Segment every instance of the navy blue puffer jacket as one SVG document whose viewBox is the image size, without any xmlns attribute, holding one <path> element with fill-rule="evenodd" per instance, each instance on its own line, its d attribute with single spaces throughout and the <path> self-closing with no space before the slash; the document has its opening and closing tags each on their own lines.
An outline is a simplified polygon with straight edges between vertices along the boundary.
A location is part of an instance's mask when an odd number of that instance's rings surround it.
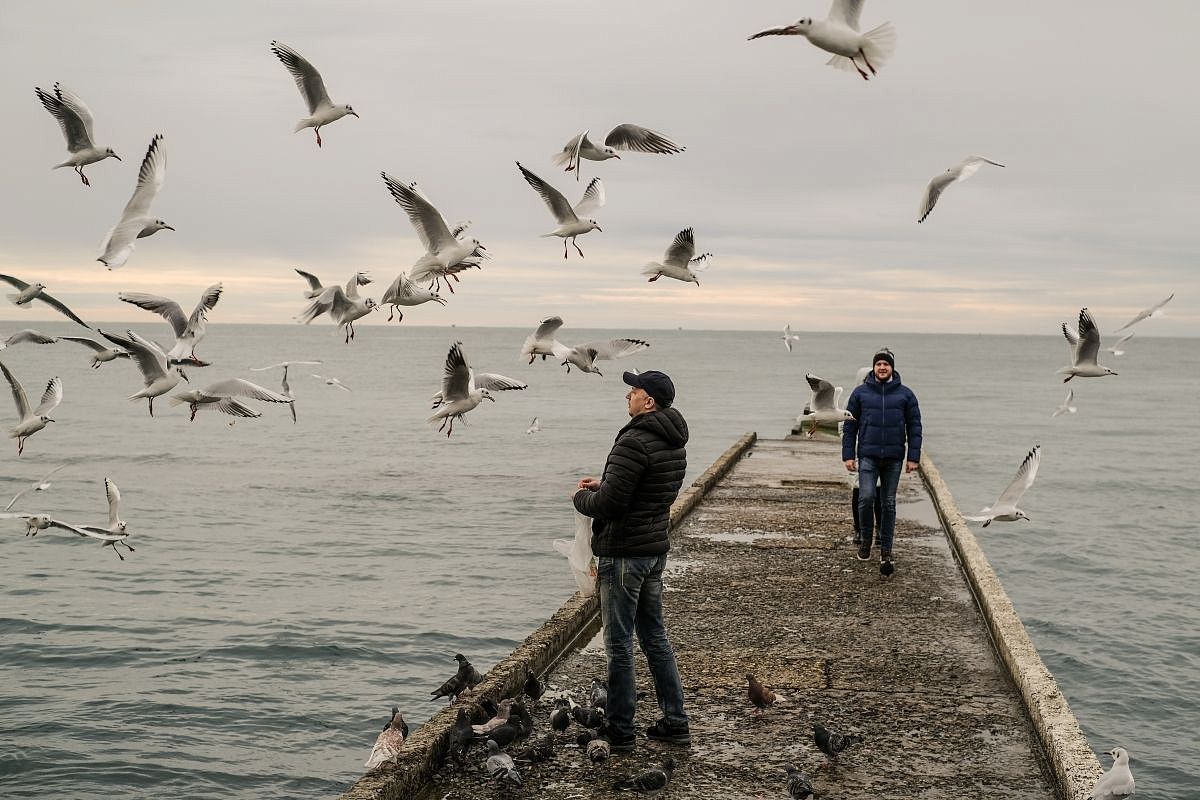
<svg viewBox="0 0 1200 800">
<path fill-rule="evenodd" d="M 919 462 L 922 442 L 922 422 L 917 398 L 910 389 L 902 384 L 899 373 L 894 371 L 888 383 L 879 383 L 873 372 L 851 393 L 846 409 L 854 416 L 854 420 L 843 423 L 842 444 L 842 459 L 847 460 L 865 456 L 874 458 L 897 459 Z"/>
<path fill-rule="evenodd" d="M 595 491 L 580 491 L 574 495 L 574 505 L 578 511 L 593 518 L 592 551 L 597 556 L 620 557 L 639 557 L 665 554 L 669 549 L 669 512 L 683 482 L 686 471 L 686 443 L 688 439 L 688 427 L 682 414 L 672 406 L 664 409 L 635 416 L 622 428 L 608 457 L 599 489 Z"/>
</svg>

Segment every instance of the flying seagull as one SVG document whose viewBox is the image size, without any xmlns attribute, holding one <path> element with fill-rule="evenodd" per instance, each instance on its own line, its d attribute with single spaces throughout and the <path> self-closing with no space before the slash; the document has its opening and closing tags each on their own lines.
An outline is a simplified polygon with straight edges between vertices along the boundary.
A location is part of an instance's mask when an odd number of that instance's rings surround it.
<svg viewBox="0 0 1200 800">
<path fill-rule="evenodd" d="M 95 370 L 102 364 L 120 358 L 130 358 L 129 353 L 121 348 L 111 348 L 89 337 L 63 336 L 59 340 L 75 342 L 82 345 L 93 351 L 93 358 L 90 366 Z"/>
<path fill-rule="evenodd" d="M 537 329 L 526 338 L 520 354 L 522 358 L 528 356 L 528 363 L 532 364 L 536 357 L 540 355 L 544 361 L 548 356 L 554 355 L 554 346 L 556 342 L 554 335 L 564 323 L 560 316 L 552 316 L 541 321 Z"/>
<path fill-rule="evenodd" d="M 0 362 L 0 369 L 9 383 L 19 417 L 18 423 L 9 430 L 8 437 L 17 439 L 18 455 L 22 453 L 25 440 L 30 436 L 46 427 L 48 423 L 55 421 L 47 415 L 59 405 L 63 397 L 62 383 L 59 377 L 55 376 L 48 381 L 39 405 L 35 408 L 31 407 L 23 387 L 3 362 Z"/>
<path fill-rule="evenodd" d="M 1069 389 L 1066 397 L 1062 403 L 1052 412 L 1052 418 L 1059 416 L 1065 413 L 1069 413 L 1073 414 L 1077 412 L 1077 408 L 1073 404 L 1073 389 Z"/>
<path fill-rule="evenodd" d="M 596 145 L 589 138 L 590 129 L 586 129 L 572 138 L 554 158 L 556 166 L 563 166 L 567 172 L 575 171 L 577 182 L 580 178 L 580 160 L 602 161 L 621 157 L 617 151 L 634 151 L 656 154 L 675 154 L 683 152 L 686 148 L 660 133 L 638 125 L 626 123 L 615 126 L 605 137 L 603 148 Z"/>
<path fill-rule="evenodd" d="M 154 417 L 153 406 L 154 398 L 163 395 L 175 388 L 181 380 L 188 381 L 187 375 L 179 366 L 169 366 L 167 354 L 153 342 L 145 339 L 132 331 L 127 331 L 127 337 L 98 331 L 105 338 L 127 351 L 138 367 L 143 376 L 144 389 L 130 396 L 128 400 L 147 399 L 150 416 Z"/>
<path fill-rule="evenodd" d="M 964 517 L 969 520 L 983 522 L 983 528 L 995 521 L 1013 521 L 1030 518 L 1016 506 L 1023 494 L 1033 485 L 1040 464 L 1041 450 L 1039 444 L 1031 449 L 1021 464 L 1014 478 L 992 505 L 982 509 L 979 515 Z"/>
<path fill-rule="evenodd" d="M 91 327 L 60 301 L 45 292 L 46 286 L 38 281 L 31 284 L 10 275 L 0 274 L 0 279 L 8 283 L 19 291 L 7 294 L 7 298 L 19 308 L 27 310 L 35 299 L 47 304 L 70 319 L 86 328 Z"/>
<path fill-rule="evenodd" d="M 706 265 L 706 260 L 712 257 L 712 253 L 704 253 L 695 257 L 694 228 L 688 227 L 677 234 L 665 253 L 662 263 L 651 262 L 642 267 L 641 274 L 650 276 L 647 282 L 653 282 L 664 276 L 686 282 L 692 282 L 699 286 L 699 281 L 693 270 L 702 271 Z"/>
<path fill-rule="evenodd" d="M 1131 331 L 1123 336 L 1115 343 L 1105 350 L 1117 357 L 1124 355 L 1126 351 L 1122 347 L 1123 344 L 1132 338 L 1135 334 Z"/>
<path fill-rule="evenodd" d="M 297 318 L 297 321 L 308 324 L 317 317 L 327 312 L 338 326 L 345 328 L 345 342 L 349 343 L 355 336 L 354 322 L 378 308 L 376 302 L 371 298 L 360 298 L 355 287 L 352 285 L 349 293 L 340 286 L 334 286 L 326 289 L 305 308 Z"/>
<path fill-rule="evenodd" d="M 800 336 L 792 333 L 790 329 L 790 323 L 785 326 L 783 334 L 780 338 L 782 339 L 788 352 L 792 352 L 793 347 L 792 342 L 800 340 Z"/>
<path fill-rule="evenodd" d="M 129 535 L 126 522 L 120 519 L 120 504 L 121 496 L 117 486 L 106 476 L 104 482 L 108 506 L 108 526 L 92 525 L 73 525 L 69 528 L 78 535 L 99 540 L 102 547 L 109 546 L 122 562 L 125 558 L 117 549 L 118 543 L 133 553 L 135 549 L 127 544 L 127 539 Z"/>
<path fill-rule="evenodd" d="M 210 362 L 204 362 L 196 357 L 194 350 L 206 333 L 207 312 L 215 307 L 221 295 L 223 284 L 217 283 L 205 289 L 198 303 L 190 315 L 185 315 L 179 303 L 168 298 L 145 293 L 131 292 L 120 292 L 117 299 L 162 316 L 171 326 L 176 338 L 175 344 L 167 353 L 168 361 L 173 364 L 186 363 L 196 366 L 208 366 Z"/>
<path fill-rule="evenodd" d="M 527 182 L 541 197 L 547 205 L 558 224 L 556 229 L 541 236 L 546 237 L 558 236 L 564 240 L 564 259 L 568 257 L 567 238 L 583 258 L 583 252 L 576 242 L 576 237 L 594 230 L 602 231 L 596 220 L 586 216 L 605 204 L 605 189 L 599 178 L 593 178 L 587 186 L 580 202 L 572 207 L 563 194 L 517 162 L 517 166 Z"/>
<path fill-rule="evenodd" d="M 451 436 L 455 419 L 464 421 L 464 415 L 479 405 L 484 398 L 495 403 L 491 391 L 522 390 L 527 388 L 527 384 L 502 375 L 490 373 L 476 373 L 469 367 L 462 349 L 462 342 L 457 342 L 450 346 L 445 363 L 441 391 L 434 396 L 432 408 L 437 411 L 426 421 L 430 423 L 442 420 L 439 432 L 449 427 L 445 435 Z"/>
<path fill-rule="evenodd" d="M 824 423 L 837 423 L 854 420 L 853 415 L 846 410 L 838 407 L 838 401 L 843 391 L 842 387 L 834 387 L 830 382 L 811 373 L 806 373 L 806 378 L 812 393 L 807 409 L 801 416 L 801 420 L 810 420 L 810 427 L 806 437 L 812 439 L 815 435 L 818 425 Z"/>
<path fill-rule="evenodd" d="M 350 105 L 334 105 L 330 99 L 321 76 L 314 66 L 291 47 L 278 41 L 272 41 L 270 45 L 271 50 L 290 72 L 307 105 L 309 116 L 298 121 L 293 132 L 298 132 L 308 127 L 314 127 L 318 146 L 322 146 L 320 128 L 347 115 L 359 116 Z"/>
<path fill-rule="evenodd" d="M 973 156 L 965 159 L 958 164 L 935 177 L 930 181 L 926 188 L 921 201 L 918 223 L 925 222 L 944 190 L 954 183 L 964 181 L 976 173 L 984 163 L 999 167 L 1006 166 L 980 156 Z"/>
<path fill-rule="evenodd" d="M 1159 317 L 1164 315 L 1163 307 L 1173 299 L 1174 295 L 1173 293 L 1164 300 L 1152 307 L 1139 312 L 1134 318 L 1119 328 L 1114 332 L 1120 332 L 1141 321 L 1148 318 Z"/>
<path fill-rule="evenodd" d="M 30 491 L 38 492 L 48 490 L 52 485 L 49 479 L 58 472 L 67 466 L 66 464 L 61 464 L 50 471 L 38 480 L 17 492 L 4 508 L 7 513 L 20 498 Z"/>
<path fill-rule="evenodd" d="M 826 64 L 845 71 L 855 70 L 865 81 L 872 77 L 894 52 L 897 35 L 894 26 L 888 21 L 865 33 L 859 33 L 859 20 L 864 0 L 833 0 L 827 19 L 815 20 L 808 16 L 788 25 L 764 30 L 747 37 L 752 40 L 767 36 L 805 36 L 814 46 L 834 54 Z M 859 66 L 860 60 L 866 68 Z"/>
<path fill-rule="evenodd" d="M 97 146 L 94 142 L 93 126 L 94 122 L 91 112 L 79 97 L 56 81 L 52 93 L 35 86 L 35 93 L 45 108 L 58 122 L 65 138 L 70 157 L 52 168 L 73 167 L 86 187 L 91 183 L 83 171 L 83 167 L 110 157 L 122 160 L 110 147 Z"/>
<path fill-rule="evenodd" d="M 53 344 L 59 342 L 59 337 L 48 336 L 34 329 L 23 329 L 11 335 L 4 339 L 0 340 L 0 351 L 12 346 L 23 343 L 44 344 Z"/>
<path fill-rule="evenodd" d="M 290 366 L 297 365 L 319 365 L 324 362 L 318 360 L 316 361 L 286 361 L 259 368 L 250 368 L 251 371 L 265 371 L 277 368 L 282 367 L 283 371 L 281 383 L 281 394 L 290 399 L 289 408 L 294 424 L 297 422 L 297 418 L 294 399 L 288 379 L 288 370 Z"/>
<path fill-rule="evenodd" d="M 402 322 L 404 314 L 400 309 L 401 306 L 411 307 L 420 305 L 432 301 L 444 306 L 447 302 L 435 291 L 419 287 L 409 276 L 406 272 L 402 272 L 393 282 L 385 292 L 381 300 L 381 304 L 392 307 L 387 321 L 392 321 L 393 316 L 398 316 L 397 322 Z"/>
<path fill-rule="evenodd" d="M 294 271 L 306 280 L 310 286 L 310 290 L 304 294 L 305 299 L 312 299 L 318 297 L 327 287 L 313 274 L 294 267 Z M 372 280 L 367 273 L 359 271 L 346 283 L 346 291 L 350 292 L 353 286 L 363 286 L 371 283 Z"/>
<path fill-rule="evenodd" d="M 1073 361 L 1071 366 L 1061 368 L 1056 372 L 1067 375 L 1064 383 L 1076 377 L 1100 377 L 1119 374 L 1109 368 L 1098 365 L 1097 358 L 1100 345 L 1100 335 L 1095 322 L 1087 308 L 1082 308 L 1079 314 L 1078 323 L 1078 334 L 1071 331 L 1065 322 L 1061 326 L 1062 332 L 1072 349 Z"/>
<path fill-rule="evenodd" d="M 437 279 L 447 277 L 447 287 L 453 291 L 449 281 L 450 276 L 463 269 L 480 266 L 481 260 L 491 258 L 486 249 L 476 238 L 458 238 L 466 226 L 458 223 L 452 230 L 440 212 L 429 200 L 415 182 L 405 182 L 394 178 L 385 172 L 380 172 L 385 185 L 397 204 L 405 211 L 427 252 L 413 266 L 410 276 L 414 281 L 430 275 Z"/>
<path fill-rule="evenodd" d="M 292 403 L 291 398 L 240 378 L 231 378 L 210 384 L 202 389 L 194 389 L 174 394 L 170 401 L 172 406 L 188 403 L 190 407 L 190 421 L 194 421 L 199 409 L 211 406 L 224 413 L 239 417 L 258 417 L 262 414 L 247 407 L 235 399 L 241 397 L 275 403 Z"/>
<path fill-rule="evenodd" d="M 136 239 L 145 238 L 163 229 L 174 231 L 173 227 L 161 219 L 150 215 L 151 205 L 165 182 L 166 157 L 162 134 L 157 134 L 153 138 L 142 162 L 134 192 L 126 205 L 118 222 L 107 234 L 101 246 L 101 254 L 97 259 L 110 270 L 118 268 L 125 264 L 135 248 Z"/>
<path fill-rule="evenodd" d="M 632 355 L 649 347 L 649 343 L 639 339 L 620 338 L 608 340 L 596 341 L 572 347 L 568 347 L 558 342 L 554 342 L 553 353 L 555 357 L 561 359 L 561 365 L 565 366 L 569 374 L 572 366 L 577 367 L 580 371 L 603 376 L 596 364 L 597 360 L 611 360 Z"/>
</svg>

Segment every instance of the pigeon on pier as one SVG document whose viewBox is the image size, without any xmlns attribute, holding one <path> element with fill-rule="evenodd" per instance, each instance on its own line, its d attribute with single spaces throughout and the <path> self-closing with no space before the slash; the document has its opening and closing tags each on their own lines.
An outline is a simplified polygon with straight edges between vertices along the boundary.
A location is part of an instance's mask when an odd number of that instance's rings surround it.
<svg viewBox="0 0 1200 800">
<path fill-rule="evenodd" d="M 761 717 L 764 708 L 774 705 L 777 698 L 775 693 L 769 688 L 763 685 L 751 672 L 746 675 L 748 683 L 748 695 L 749 699 L 756 709 L 757 716 Z"/>
<path fill-rule="evenodd" d="M 377 738 L 369 758 L 364 766 L 369 770 L 376 767 L 399 754 L 401 748 L 409 733 L 409 728 L 397 706 L 393 706 L 389 721 Z"/>
<path fill-rule="evenodd" d="M 488 756 L 486 762 L 486 770 L 490 778 L 496 781 L 498 785 L 521 786 L 521 780 L 512 757 L 501 751 L 499 745 L 494 741 L 488 741 Z"/>
<path fill-rule="evenodd" d="M 470 716 L 465 709 L 459 708 L 456 721 L 451 733 L 447 752 L 454 757 L 457 762 L 461 763 L 474 738 L 473 728 Z"/>
<path fill-rule="evenodd" d="M 789 796 L 795 800 L 806 800 L 814 795 L 814 791 L 809 779 L 794 766 L 790 765 L 786 767 L 787 777 L 786 789 Z"/>
<path fill-rule="evenodd" d="M 863 737 L 851 734 L 845 735 L 833 732 L 818 724 L 813 726 L 815 744 L 832 763 L 838 763 L 838 754 L 852 745 L 864 741 Z"/>
<path fill-rule="evenodd" d="M 526 738 L 533 732 L 533 719 L 520 701 L 515 701 L 510 709 L 508 719 L 503 723 L 486 734 L 476 736 L 476 740 L 481 741 L 485 739 L 495 742 L 503 747 Z"/>
<path fill-rule="evenodd" d="M 555 759 L 554 740 L 553 734 L 548 733 L 536 742 L 523 750 L 513 758 L 515 762 L 527 764 L 535 764 Z"/>
<path fill-rule="evenodd" d="M 513 699 L 506 699 L 501 701 L 494 715 L 485 723 L 472 726 L 473 733 L 477 735 L 486 735 L 508 721 L 513 703 Z"/>
<path fill-rule="evenodd" d="M 607 760 L 611 754 L 611 744 L 604 738 L 597 736 L 586 743 L 585 750 L 587 756 L 592 763 L 601 763 Z"/>
<path fill-rule="evenodd" d="M 527 667 L 526 672 L 527 677 L 523 685 L 523 691 L 531 700 L 536 701 L 544 694 L 545 689 L 533 671 Z"/>
<path fill-rule="evenodd" d="M 452 703 L 460 694 L 481 682 L 482 677 L 464 655 L 456 653 L 455 658 L 460 664 L 456 674 L 431 693 L 434 700 L 443 697 L 448 697 Z"/>
<path fill-rule="evenodd" d="M 570 701 L 565 698 L 559 698 L 555 703 L 555 707 L 550 716 L 550 722 L 551 726 L 554 731 L 562 732 L 568 729 L 571 719 Z"/>
<path fill-rule="evenodd" d="M 594 677 L 591 682 L 591 692 L 592 706 L 596 708 L 605 709 L 608 697 L 608 689 L 606 683 Z"/>
<path fill-rule="evenodd" d="M 595 708 L 590 708 L 582 706 L 574 706 L 572 709 L 572 714 L 576 722 L 585 728 L 594 729 L 599 729 L 605 723 L 605 716 L 603 710 Z"/>
<path fill-rule="evenodd" d="M 648 769 L 629 779 L 617 781 L 613 785 L 614 791 L 631 790 L 645 795 L 649 797 L 656 797 L 664 791 L 671 779 L 675 766 L 674 759 L 668 758 L 663 762 L 662 766 Z"/>
</svg>

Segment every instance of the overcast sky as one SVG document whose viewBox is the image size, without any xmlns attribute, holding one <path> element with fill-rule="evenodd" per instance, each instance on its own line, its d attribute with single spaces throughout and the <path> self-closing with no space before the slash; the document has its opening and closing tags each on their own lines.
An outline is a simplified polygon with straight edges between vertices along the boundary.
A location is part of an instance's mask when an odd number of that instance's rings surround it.
<svg viewBox="0 0 1200 800">
<path fill-rule="evenodd" d="M 391 199 L 377 173 L 418 181 L 449 220 L 467 219 L 496 258 L 466 275 L 447 307 L 421 306 L 406 317 L 414 324 L 533 326 L 542 317 L 560 313 L 572 327 L 699 328 L 1052 333 L 1088 305 L 1106 333 L 1174 291 L 1167 318 L 1140 325 L 1140 335 L 1200 335 L 1196 76 L 1200 6 L 1194 3 L 1073 3 L 868 0 L 861 17 L 864 29 L 891 20 L 899 33 L 896 55 L 870 83 L 823 65 L 828 56 L 798 36 L 745 41 L 756 30 L 827 13 L 826 1 L 562 3 L 543 0 L 412 2 L 165 3 L 6 3 L 0 15 L 0 91 L 6 110 L 0 166 L 0 272 L 43 283 L 87 319 L 152 322 L 145 312 L 116 301 L 118 290 L 172 295 L 190 309 L 205 286 L 222 280 L 226 291 L 211 321 L 289 323 L 304 305 L 296 266 L 338 283 L 359 269 L 374 275 L 373 297 L 424 252 L 402 211 Z M 641 155 L 584 166 L 605 180 L 609 204 L 595 215 L 604 229 L 578 239 L 588 257 L 564 259 L 548 210 L 515 169 L 516 159 L 576 199 L 583 186 L 551 164 L 551 156 L 584 127 L 597 139 L 622 121 L 654 127 L 688 146 L 681 156 Z M 127 266 L 111 273 L 93 259 L 131 193 L 141 158 L 155 133 L 164 133 L 169 174 L 153 210 L 176 228 L 140 241 Z M 89 166 L 90 190 L 68 169 L 50 170 L 67 155 L 58 127 L 33 94 L 57 81 L 79 93 L 95 115 L 97 140 L 123 156 Z M 310 130 L 291 132 L 306 109 L 289 75 L 268 48 L 273 38 L 289 44 L 320 68 L 334 102 L 352 104 L 359 114 L 325 127 L 320 150 Z M 688 225 L 715 259 L 698 286 L 663 279 L 650 285 L 638 271 Z M 926 224 L 915 224 L 920 196 L 929 178 L 974 153 L 1005 163 L 949 188 Z M 0 332 L 54 315 L 0 304 Z"/>
</svg>

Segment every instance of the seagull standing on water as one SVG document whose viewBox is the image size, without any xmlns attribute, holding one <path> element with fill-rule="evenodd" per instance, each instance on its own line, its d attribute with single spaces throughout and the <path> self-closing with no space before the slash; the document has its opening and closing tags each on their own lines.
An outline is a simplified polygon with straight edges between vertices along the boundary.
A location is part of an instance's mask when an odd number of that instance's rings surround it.
<svg viewBox="0 0 1200 800">
<path fill-rule="evenodd" d="M 181 380 L 188 381 L 186 373 L 178 366 L 170 366 L 166 354 L 154 343 L 145 339 L 132 331 L 127 331 L 127 337 L 97 331 L 107 339 L 127 351 L 135 362 L 143 376 L 144 388 L 127 399 L 132 400 L 147 398 L 150 416 L 154 417 L 153 402 L 155 397 L 163 395 L 175 388 Z"/>
<path fill-rule="evenodd" d="M 32 409 L 23 388 L 4 363 L 0 361 L 0 369 L 9 383 L 19 416 L 18 424 L 10 429 L 8 437 L 17 439 L 18 455 L 22 455 L 25 439 L 46 427 L 48 423 L 55 421 L 47 415 L 59 405 L 63 397 L 62 383 L 59 377 L 55 376 L 49 380 L 39 405 Z"/>
<path fill-rule="evenodd" d="M 1005 165 L 990 160 L 980 156 L 973 156 L 965 159 L 954 167 L 950 168 L 930 181 L 926 188 L 921 201 L 918 223 L 924 222 L 929 216 L 943 191 L 953 183 L 964 181 L 973 176 L 984 163 L 1003 168 Z"/>
<path fill-rule="evenodd" d="M 168 361 L 173 364 L 186 363 L 196 366 L 209 366 L 210 362 L 203 362 L 195 356 L 194 349 L 206 333 L 207 312 L 215 307 L 221 295 L 223 285 L 219 283 L 206 288 L 190 317 L 185 315 L 179 303 L 168 298 L 145 293 L 131 292 L 118 293 L 118 299 L 162 316 L 171 326 L 176 338 L 175 344 L 167 353 Z"/>
<path fill-rule="evenodd" d="M 147 237 L 163 229 L 174 231 L 173 227 L 161 219 L 150 215 L 150 207 L 165 182 L 166 158 L 162 134 L 156 134 L 152 140 L 139 170 L 138 180 L 133 193 L 116 225 L 110 230 L 101 246 L 101 254 L 97 259 L 110 270 L 118 268 L 125 264 L 135 248 L 135 240 Z"/>
<path fill-rule="evenodd" d="M 58 122 L 65 137 L 70 157 L 52 168 L 73 167 L 86 187 L 91 183 L 83 171 L 83 167 L 110 157 L 122 160 L 110 147 L 95 146 L 93 130 L 94 119 L 88 108 L 79 97 L 56 82 L 52 93 L 35 86 L 37 97 Z"/>
<path fill-rule="evenodd" d="M 964 517 L 970 521 L 983 521 L 983 528 L 995 521 L 1013 521 L 1030 518 L 1016 506 L 1021 497 L 1032 485 L 1036 477 L 1040 464 L 1041 450 L 1039 444 L 1030 450 L 1020 466 L 1014 478 L 992 505 L 982 509 L 979 515 Z"/>
<path fill-rule="evenodd" d="M 46 285 L 36 281 L 31 284 L 10 275 L 0 274 L 0 280 L 8 283 L 19 291 L 7 294 L 8 299 L 19 308 L 28 310 L 33 300 L 40 300 L 58 311 L 70 319 L 86 328 L 91 328 L 85 322 L 60 301 L 45 292 Z"/>
<path fill-rule="evenodd" d="M 603 183 L 597 178 L 593 178 L 586 188 L 582 198 L 576 206 L 572 207 L 563 194 L 517 162 L 517 166 L 527 182 L 541 197 L 548 207 L 558 223 L 558 227 L 553 231 L 542 235 L 542 237 L 558 236 L 564 240 L 564 259 L 568 258 L 567 238 L 583 258 L 584 254 L 576 242 L 576 237 L 594 230 L 603 231 L 595 220 L 586 216 L 604 205 L 606 199 Z"/>
<path fill-rule="evenodd" d="M 464 420 L 464 415 L 479 405 L 484 398 L 495 403 L 491 391 L 524 390 L 528 385 L 499 374 L 485 373 L 476 374 L 468 365 L 462 350 L 462 342 L 456 342 L 449 349 L 445 364 L 441 391 L 434 396 L 432 407 L 438 411 L 426 420 L 430 423 L 442 420 L 439 432 L 449 427 L 446 433 L 447 439 L 452 433 L 455 420 Z"/>
<path fill-rule="evenodd" d="M 864 0 L 833 0 L 827 19 L 815 20 L 810 17 L 802 18 L 791 24 L 761 31 L 750 36 L 749 40 L 775 35 L 804 36 L 814 45 L 834 55 L 826 64 L 845 71 L 856 70 L 864 80 L 869 80 L 894 52 L 897 32 L 889 21 L 865 33 L 859 33 L 859 20 Z M 860 60 L 870 73 L 858 65 Z"/>
<path fill-rule="evenodd" d="M 664 276 L 686 282 L 692 282 L 699 286 L 699 281 L 693 270 L 702 270 L 707 259 L 712 257 L 712 253 L 704 253 L 695 257 L 694 229 L 690 227 L 679 232 L 665 252 L 663 263 L 651 262 L 642 267 L 641 274 L 650 276 L 647 282 L 653 282 Z"/>
<path fill-rule="evenodd" d="M 334 105 L 330 99 L 321 76 L 314 66 L 288 45 L 272 40 L 270 49 L 284 65 L 292 76 L 307 105 L 310 116 L 299 120 L 293 131 L 298 132 L 308 127 L 314 128 L 318 147 L 322 146 L 320 128 L 347 115 L 359 116 L 350 105 Z"/>
<path fill-rule="evenodd" d="M 1068 327 L 1066 323 L 1062 323 L 1061 330 L 1072 349 L 1073 357 L 1072 365 L 1059 369 L 1058 373 L 1068 375 L 1064 379 L 1064 383 L 1076 377 L 1101 377 L 1118 374 L 1109 368 L 1098 365 L 1097 358 L 1100 345 L 1100 335 L 1095 322 L 1087 308 L 1082 308 L 1078 320 L 1078 334 L 1073 333 Z"/>
<path fill-rule="evenodd" d="M 1134 795 L 1135 783 L 1129 765 L 1129 754 L 1124 748 L 1118 747 L 1105 753 L 1113 758 L 1114 762 L 1111 768 L 1101 776 L 1089 797 L 1092 800 L 1124 800 Z"/>
<path fill-rule="evenodd" d="M 626 123 L 615 126 L 605 137 L 603 148 L 596 145 L 589 138 L 590 129 L 586 129 L 572 138 L 554 158 L 554 163 L 565 168 L 566 172 L 575 171 L 577 182 L 580 178 L 580 159 L 599 161 L 621 158 L 617 150 L 658 154 L 677 154 L 687 149 L 660 133 L 638 125 Z"/>
</svg>

